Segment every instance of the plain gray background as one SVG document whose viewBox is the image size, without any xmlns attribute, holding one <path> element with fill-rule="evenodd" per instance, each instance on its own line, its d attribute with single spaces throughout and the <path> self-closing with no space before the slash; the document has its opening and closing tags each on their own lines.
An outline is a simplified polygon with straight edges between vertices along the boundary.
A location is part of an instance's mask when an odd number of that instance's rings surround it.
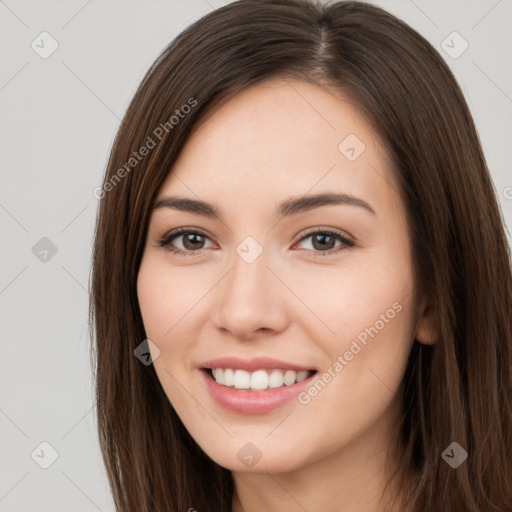
<svg viewBox="0 0 512 512">
<path fill-rule="evenodd" d="M 0 80 L 2 169 L 0 195 L 0 220 L 2 231 L 0 285 L 1 320 L 0 487 L 0 511 L 114 511 L 97 440 L 87 326 L 88 292 L 91 247 L 97 204 L 92 192 L 100 183 L 114 136 L 130 99 L 151 63 L 174 36 L 196 19 L 227 2 L 210 0 L 168 1 L 42 1 L 0 0 L 1 74 Z M 409 23 L 440 51 L 462 86 L 475 120 L 508 228 L 512 227 L 512 145 L 511 0 L 473 1 L 392 0 L 375 2 Z M 41 32 L 48 32 L 59 47 L 45 59 L 40 54 L 51 49 L 52 40 Z M 457 57 L 466 40 L 469 47 Z M 442 47 L 450 46 L 451 57 Z M 456 30 L 463 39 L 451 35 Z"/>
</svg>

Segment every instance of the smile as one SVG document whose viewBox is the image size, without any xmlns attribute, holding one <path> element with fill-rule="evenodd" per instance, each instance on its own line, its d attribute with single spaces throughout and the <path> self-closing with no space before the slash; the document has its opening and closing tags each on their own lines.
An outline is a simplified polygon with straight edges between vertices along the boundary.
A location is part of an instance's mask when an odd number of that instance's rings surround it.
<svg viewBox="0 0 512 512">
<path fill-rule="evenodd" d="M 220 368 L 214 368 L 210 370 L 212 376 L 218 384 L 235 389 L 241 390 L 262 391 L 269 388 L 273 389 L 285 386 L 289 386 L 302 381 L 312 375 L 315 371 L 308 371 L 304 370 L 300 371 L 275 369 L 261 369 L 251 372 L 242 369 Z"/>
<path fill-rule="evenodd" d="M 266 358 L 258 358 L 250 360 L 246 360 L 235 357 L 227 357 L 203 363 L 200 368 L 200 375 L 210 395 L 216 403 L 225 409 L 244 414 L 259 414 L 269 412 L 282 406 L 291 401 L 304 389 L 310 385 L 317 371 L 300 365 L 291 364 L 284 361 Z"/>
</svg>

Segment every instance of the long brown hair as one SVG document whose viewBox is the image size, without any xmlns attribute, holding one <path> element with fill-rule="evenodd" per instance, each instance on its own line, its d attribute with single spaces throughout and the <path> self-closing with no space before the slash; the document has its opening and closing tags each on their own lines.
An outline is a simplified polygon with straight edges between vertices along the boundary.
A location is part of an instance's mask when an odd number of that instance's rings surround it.
<svg viewBox="0 0 512 512">
<path fill-rule="evenodd" d="M 133 354 L 145 337 L 135 286 L 154 198 L 190 134 L 208 108 L 216 102 L 266 78 L 284 76 L 326 86 L 347 94 L 371 123 L 389 150 L 410 226 L 418 293 L 429 298 L 439 333 L 435 345 L 427 346 L 414 342 L 402 386 L 403 420 L 393 446 L 401 462 L 394 475 L 402 490 L 400 507 L 408 511 L 503 511 L 512 509 L 512 278 L 510 254 L 502 218 L 471 114 L 453 74 L 435 49 L 413 29 L 384 10 L 363 2 L 343 1 L 324 5 L 304 0 L 238 0 L 197 20 L 166 47 L 146 74 L 128 108 L 114 141 L 100 194 L 91 279 L 90 320 L 100 445 L 118 512 L 179 511 L 230 511 L 234 486 L 231 472 L 212 461 L 188 434 L 161 387 L 152 365 L 145 366 Z M 467 461 L 452 470 L 441 454 L 454 441 L 468 452 Z M 143 145 L 148 151 L 133 157 Z"/>
</svg>

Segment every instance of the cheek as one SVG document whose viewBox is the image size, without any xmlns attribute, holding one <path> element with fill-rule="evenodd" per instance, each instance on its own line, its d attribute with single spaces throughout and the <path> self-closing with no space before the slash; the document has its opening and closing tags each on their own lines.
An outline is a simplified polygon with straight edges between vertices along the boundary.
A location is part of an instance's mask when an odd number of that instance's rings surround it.
<svg viewBox="0 0 512 512">
<path fill-rule="evenodd" d="M 164 278 L 158 270 L 156 266 L 152 265 L 148 258 L 144 257 L 141 264 L 137 280 L 137 292 L 139 305 L 146 333 L 149 339 L 160 339 L 162 335 L 169 327 L 164 325 L 163 307 L 165 285 Z"/>
<path fill-rule="evenodd" d="M 410 312 L 405 308 L 412 298 L 413 278 L 406 261 L 385 261 L 382 254 L 371 255 L 364 261 L 354 259 L 352 264 L 343 265 L 338 268 L 325 266 L 295 275 L 288 275 L 288 281 L 294 283 L 293 290 L 295 295 L 300 298 L 295 311 L 289 310 L 289 314 L 294 317 L 294 321 L 310 332 L 309 339 L 322 342 L 327 353 L 334 357 L 349 347 L 351 340 L 357 339 L 362 343 L 377 336 L 382 340 L 403 338 L 407 336 Z"/>
<path fill-rule="evenodd" d="M 204 292 L 197 282 L 190 281 L 190 277 L 186 272 L 175 270 L 161 262 L 159 258 L 147 256 L 143 259 L 138 275 L 137 286 L 138 300 L 147 336 L 154 339 L 164 345 L 161 349 L 170 344 L 177 330 L 181 329 L 189 323 L 194 314 L 194 304 L 198 303 Z"/>
<path fill-rule="evenodd" d="M 158 378 L 169 400 L 177 410 L 181 409 L 186 398 L 179 383 L 184 382 L 187 370 L 186 358 L 192 347 L 194 336 L 183 332 L 183 328 L 187 325 L 188 317 L 187 312 L 190 308 L 190 300 L 185 295 L 191 295 L 191 287 L 179 282 L 179 273 L 174 273 L 164 264 L 156 258 L 146 254 L 141 263 L 137 280 L 137 288 L 138 300 L 146 335 L 158 348 L 160 352 L 159 356 L 154 359 L 153 365 Z"/>
<path fill-rule="evenodd" d="M 395 281 L 393 287 L 388 286 L 389 281 L 383 279 L 380 283 L 374 280 L 373 286 L 365 289 L 347 286 L 352 293 L 338 290 L 339 304 L 326 304 L 323 311 L 336 334 L 330 334 L 316 339 L 327 355 L 324 367 L 318 372 L 318 376 L 299 398 L 304 418 L 325 418 L 333 432 L 338 432 L 339 436 L 317 448 L 329 454 L 335 444 L 340 447 L 380 420 L 390 407 L 402 381 L 412 341 L 411 332 L 412 303 L 405 282 Z"/>
<path fill-rule="evenodd" d="M 314 340 L 325 356 L 325 364 L 317 379 L 323 381 L 303 397 L 305 402 L 311 402 L 311 410 L 322 414 L 322 404 L 331 403 L 332 409 L 343 413 L 333 413 L 332 419 L 342 425 L 346 419 L 346 410 L 360 410 L 359 417 L 367 417 L 363 422 L 370 422 L 378 416 L 390 401 L 401 383 L 413 338 L 413 296 L 414 282 L 406 252 L 368 251 L 365 261 L 359 260 L 353 267 L 345 266 L 334 273 L 332 268 L 325 271 L 325 275 L 306 276 L 301 279 L 299 293 L 305 294 L 308 289 L 308 307 L 318 314 L 319 321 L 309 313 L 310 322 L 303 320 L 300 324 L 302 329 L 310 331 L 307 338 Z M 362 410 L 360 404 L 366 403 Z M 317 394 L 323 396 L 317 400 Z"/>
</svg>

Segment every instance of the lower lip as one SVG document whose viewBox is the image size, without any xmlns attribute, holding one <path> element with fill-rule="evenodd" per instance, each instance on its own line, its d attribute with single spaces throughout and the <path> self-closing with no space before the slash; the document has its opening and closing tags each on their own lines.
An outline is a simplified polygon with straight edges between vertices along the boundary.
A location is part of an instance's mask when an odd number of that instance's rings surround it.
<svg viewBox="0 0 512 512">
<path fill-rule="evenodd" d="M 200 371 L 211 395 L 218 404 L 227 409 L 237 412 L 247 414 L 258 414 L 268 412 L 278 408 L 294 398 L 306 387 L 310 384 L 312 379 L 316 374 L 311 375 L 302 381 L 288 386 L 285 385 L 278 388 L 268 388 L 267 390 L 259 391 L 237 390 L 217 383 L 209 373 L 204 369 Z"/>
</svg>

